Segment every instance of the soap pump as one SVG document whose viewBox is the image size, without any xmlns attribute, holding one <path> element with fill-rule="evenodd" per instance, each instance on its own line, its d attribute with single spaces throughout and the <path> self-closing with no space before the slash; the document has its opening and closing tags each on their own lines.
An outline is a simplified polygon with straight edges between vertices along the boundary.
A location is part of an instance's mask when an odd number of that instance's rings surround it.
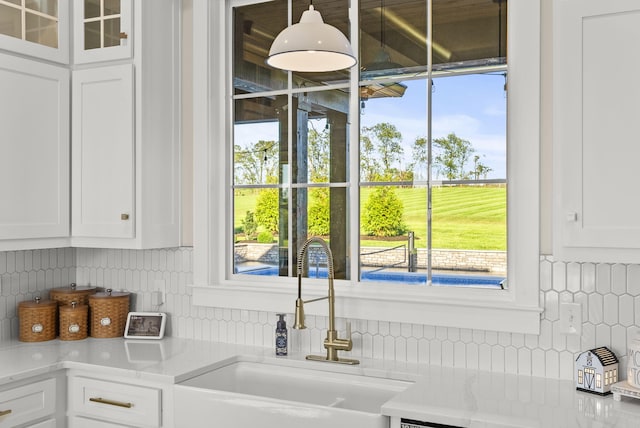
<svg viewBox="0 0 640 428">
<path fill-rule="evenodd" d="M 286 325 L 286 321 L 284 320 L 285 314 L 277 314 L 279 318 L 277 322 L 275 336 L 276 356 L 286 356 L 288 352 L 288 334 Z"/>
</svg>

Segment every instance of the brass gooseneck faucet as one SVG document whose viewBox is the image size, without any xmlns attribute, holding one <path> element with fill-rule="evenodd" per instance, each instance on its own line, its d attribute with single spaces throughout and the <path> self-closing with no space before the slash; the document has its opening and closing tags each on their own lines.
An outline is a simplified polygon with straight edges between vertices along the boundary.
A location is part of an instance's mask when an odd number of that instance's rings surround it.
<svg viewBox="0 0 640 428">
<path fill-rule="evenodd" d="M 347 324 L 347 333 L 349 337 L 346 339 L 340 339 L 335 328 L 335 305 L 333 256 L 331 251 L 324 240 L 318 237 L 310 237 L 302 246 L 299 253 L 297 262 L 298 296 L 296 301 L 295 318 L 294 329 L 306 329 L 304 315 L 304 303 L 308 303 L 328 299 L 329 311 L 329 324 L 326 338 L 324 341 L 324 347 L 326 350 L 326 356 L 312 355 L 305 356 L 307 360 L 332 362 L 355 365 L 360 363 L 356 359 L 338 358 L 338 351 L 350 351 L 352 347 L 350 324 Z M 320 245 L 327 257 L 328 274 L 328 296 L 303 301 L 301 297 L 302 283 L 302 276 L 308 248 L 312 243 L 316 243 Z"/>
</svg>

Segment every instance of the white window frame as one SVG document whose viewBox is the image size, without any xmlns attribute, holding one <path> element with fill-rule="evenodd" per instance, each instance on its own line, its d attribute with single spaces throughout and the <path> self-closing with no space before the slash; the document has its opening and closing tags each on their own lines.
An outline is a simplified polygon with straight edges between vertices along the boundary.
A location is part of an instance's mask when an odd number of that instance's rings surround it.
<svg viewBox="0 0 640 428">
<path fill-rule="evenodd" d="M 347 281 L 336 282 L 336 316 L 352 319 L 376 320 L 530 334 L 539 334 L 540 314 L 539 298 L 540 102 L 540 0 L 512 0 L 509 4 L 508 65 L 509 91 L 507 136 L 509 143 L 508 153 L 508 286 L 506 290 L 495 290 L 449 287 L 415 287 L 399 285 L 380 285 Z M 251 0 L 228 0 L 224 2 L 193 2 L 194 192 L 194 245 L 192 303 L 196 305 L 276 312 L 293 312 L 296 294 L 294 278 L 270 277 L 243 281 L 231 280 L 231 236 L 227 226 L 230 222 L 232 198 L 229 190 L 233 172 L 230 162 L 231 138 L 230 112 L 232 103 L 228 82 L 231 64 L 229 2 L 236 6 L 256 2 Z M 305 299 L 326 295 L 326 281 L 306 279 L 302 290 Z M 325 305 L 315 304 L 305 308 L 308 314 L 327 315 Z M 353 28 L 352 40 L 358 36 Z"/>
<path fill-rule="evenodd" d="M 70 10 L 70 2 L 66 0 L 58 0 L 58 47 L 54 48 L 3 34 L 0 34 L 0 49 L 2 49 L 59 63 L 65 64 L 69 64 Z M 25 7 L 17 5 L 11 5 L 24 13 Z"/>
</svg>

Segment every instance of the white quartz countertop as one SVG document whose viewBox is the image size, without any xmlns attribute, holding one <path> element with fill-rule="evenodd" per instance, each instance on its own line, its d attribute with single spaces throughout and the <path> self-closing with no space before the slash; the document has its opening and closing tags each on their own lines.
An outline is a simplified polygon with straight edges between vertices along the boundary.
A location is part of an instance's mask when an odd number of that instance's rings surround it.
<svg viewBox="0 0 640 428">
<path fill-rule="evenodd" d="M 544 428 L 601 427 L 640 428 L 640 401 L 624 397 L 621 402 L 614 401 L 611 395 L 604 397 L 576 391 L 573 382 L 525 376 L 376 360 L 362 360 L 359 366 L 346 366 L 304 361 L 304 354 L 276 358 L 272 349 L 175 338 L 166 338 L 160 341 L 134 341 L 122 339 L 88 339 L 78 341 L 52 341 L 35 343 L 11 342 L 0 343 L 0 385 L 61 369 L 90 369 L 95 373 L 129 376 L 162 383 L 178 383 L 209 370 L 230 359 L 246 359 L 296 365 L 355 374 L 409 380 L 415 383 L 382 406 L 382 413 L 388 416 L 465 427 L 537 427 Z"/>
<path fill-rule="evenodd" d="M 258 355 L 265 352 L 265 348 L 259 348 L 205 341 L 173 338 L 165 338 L 161 340 L 126 340 L 122 338 L 104 339 L 89 338 L 78 341 L 61 341 L 57 339 L 45 342 L 27 343 L 15 341 L 0 343 L 0 385 L 6 383 L 59 369 L 91 367 L 94 372 L 98 373 L 103 370 L 109 373 L 121 375 L 135 374 L 137 378 L 164 383 L 177 383 L 207 371 L 220 362 L 238 355 Z"/>
</svg>

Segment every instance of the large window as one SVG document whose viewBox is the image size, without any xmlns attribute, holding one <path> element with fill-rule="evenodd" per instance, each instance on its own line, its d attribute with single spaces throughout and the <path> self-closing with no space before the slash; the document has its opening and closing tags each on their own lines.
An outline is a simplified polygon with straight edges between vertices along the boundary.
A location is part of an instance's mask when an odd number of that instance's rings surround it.
<svg viewBox="0 0 640 428">
<path fill-rule="evenodd" d="M 347 2 L 320 0 L 314 4 L 326 21 L 348 34 L 358 33 L 354 48 L 359 54 L 359 69 L 324 73 L 287 73 L 265 66 L 266 55 L 275 35 L 290 22 L 296 22 L 307 4 L 303 2 L 275 1 L 235 7 L 232 11 L 233 29 L 233 184 L 233 274 L 288 277 L 295 273 L 297 251 L 309 236 L 322 236 L 333 251 L 336 278 L 363 282 L 504 288 L 507 276 L 507 60 L 506 56 L 507 0 L 465 0 L 459 3 L 443 0 L 353 0 L 359 16 L 357 29 L 349 28 Z M 311 254 L 309 274 L 321 276 L 327 269 L 321 256 Z"/>
<path fill-rule="evenodd" d="M 198 305 L 291 313 L 295 294 L 294 262 L 301 239 L 317 234 L 328 239 L 337 261 L 336 316 L 534 334 L 539 332 L 539 283 L 540 0 L 483 1 L 394 1 L 318 0 L 313 3 L 327 21 L 348 35 L 359 55 L 359 68 L 331 73 L 283 73 L 263 65 L 273 36 L 289 23 L 296 22 L 308 4 L 285 1 L 228 0 L 224 2 L 194 2 L 194 283 L 191 300 Z M 453 243 L 460 234 L 450 233 L 442 219 L 468 211 L 470 205 L 486 218 L 494 210 L 494 225 L 506 221 L 506 230 L 481 226 L 484 238 L 474 240 L 508 252 L 506 273 L 474 272 L 471 276 L 495 276 L 509 279 L 500 286 L 461 287 L 437 286 L 427 281 L 429 265 L 424 253 L 432 252 L 432 274 L 438 274 L 434 255 L 441 242 Z M 362 218 L 367 192 L 392 190 L 403 206 L 403 222 L 412 226 L 417 272 L 410 272 L 407 264 L 393 268 L 423 278 L 419 284 L 366 278 L 377 267 L 365 259 L 367 236 Z M 392 168 L 394 177 L 365 179 L 361 146 L 375 136 L 374 123 L 365 122 L 379 114 L 402 133 L 403 157 Z M 471 144 L 472 150 L 462 176 L 447 178 L 447 170 L 434 161 L 439 153 L 438 139 L 446 143 L 450 134 Z M 302 293 L 309 297 L 326 295 L 326 280 L 307 279 Z M 323 276 L 324 260 L 310 250 L 309 276 Z M 307 314 L 326 315 L 325 305 L 308 305 Z M 466 116 L 473 105 L 484 110 L 479 121 Z M 419 116 L 417 131 L 409 132 L 405 126 Z M 446 205 L 451 194 L 467 202 Z M 431 147 L 431 163 L 424 163 L 424 151 Z M 248 253 L 259 248 L 263 244 L 262 259 Z M 409 234 L 393 237 L 408 246 Z M 257 214 L 258 198 L 268 208 Z M 506 197 L 508 216 L 500 207 Z M 475 49 L 460 49 L 466 43 Z"/>
</svg>

